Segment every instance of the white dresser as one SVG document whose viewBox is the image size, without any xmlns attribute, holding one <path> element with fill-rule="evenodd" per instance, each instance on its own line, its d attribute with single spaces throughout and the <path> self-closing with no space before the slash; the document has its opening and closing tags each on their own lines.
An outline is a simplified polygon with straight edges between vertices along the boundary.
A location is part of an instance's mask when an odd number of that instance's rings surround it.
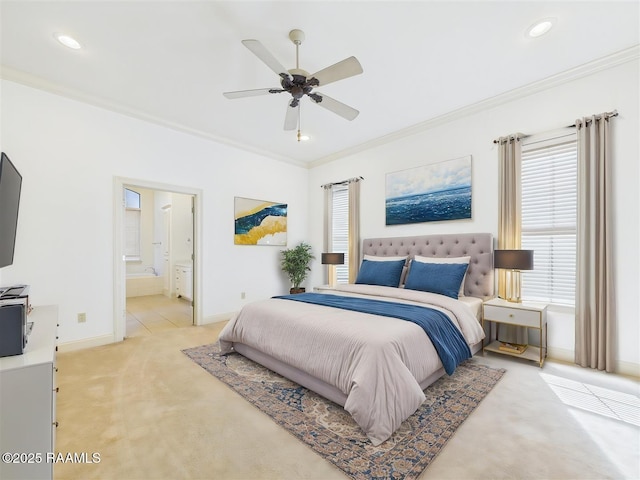
<svg viewBox="0 0 640 480">
<path fill-rule="evenodd" d="M 23 355 L 0 357 L 0 452 L 3 456 L 0 462 L 0 479 L 53 479 L 53 464 L 50 455 L 55 452 L 55 432 L 57 424 L 55 417 L 56 393 L 55 366 L 58 319 L 58 306 L 44 306 L 34 308 L 27 320 L 33 323 L 33 328 Z"/>
</svg>

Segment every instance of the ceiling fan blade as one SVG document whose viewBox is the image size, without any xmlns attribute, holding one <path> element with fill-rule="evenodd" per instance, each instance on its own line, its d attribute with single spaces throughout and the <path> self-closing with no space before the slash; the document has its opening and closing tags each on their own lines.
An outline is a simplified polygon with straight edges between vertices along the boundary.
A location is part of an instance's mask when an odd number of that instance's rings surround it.
<svg viewBox="0 0 640 480">
<path fill-rule="evenodd" d="M 262 95 L 271 93 L 275 89 L 267 88 L 259 89 L 228 92 L 224 92 L 223 94 L 226 98 L 230 99 L 234 99 Z"/>
<path fill-rule="evenodd" d="M 288 131 L 296 129 L 298 124 L 298 113 L 300 108 L 299 104 L 295 107 L 291 107 L 288 102 L 284 125 L 284 130 Z"/>
<path fill-rule="evenodd" d="M 250 50 L 264 63 L 278 75 L 284 74 L 288 76 L 289 72 L 258 40 L 248 39 L 241 42 Z"/>
<path fill-rule="evenodd" d="M 322 97 L 322 102 L 314 102 L 318 105 L 348 120 L 352 121 L 359 115 L 359 111 L 322 93 L 315 92 Z"/>
<path fill-rule="evenodd" d="M 310 76 L 319 80 L 319 85 L 323 86 L 333 82 L 363 73 L 362 67 L 357 59 L 353 56 L 348 58 L 317 72 Z"/>
</svg>

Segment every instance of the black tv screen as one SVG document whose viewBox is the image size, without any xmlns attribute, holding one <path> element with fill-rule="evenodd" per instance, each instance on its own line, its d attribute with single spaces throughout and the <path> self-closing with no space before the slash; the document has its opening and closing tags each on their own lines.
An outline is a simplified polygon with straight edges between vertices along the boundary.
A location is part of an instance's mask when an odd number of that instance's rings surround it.
<svg viewBox="0 0 640 480">
<path fill-rule="evenodd" d="M 0 268 L 13 264 L 16 235 L 19 205 L 22 181 L 22 177 L 6 154 L 2 151 L 0 162 Z"/>
</svg>

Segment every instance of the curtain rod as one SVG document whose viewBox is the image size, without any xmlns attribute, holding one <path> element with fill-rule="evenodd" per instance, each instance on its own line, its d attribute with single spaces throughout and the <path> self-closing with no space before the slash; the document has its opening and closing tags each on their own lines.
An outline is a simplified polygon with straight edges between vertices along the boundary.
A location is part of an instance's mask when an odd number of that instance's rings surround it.
<svg viewBox="0 0 640 480">
<path fill-rule="evenodd" d="M 605 117 L 605 119 L 608 119 L 612 117 L 616 117 L 619 115 L 617 110 L 615 110 L 611 112 L 606 112 L 604 113 Z M 576 126 L 575 122 L 574 124 L 567 126 L 570 127 L 576 127 Z"/>
<path fill-rule="evenodd" d="M 609 118 L 618 116 L 618 112 L 619 111 L 615 110 L 611 112 L 607 112 L 604 114 L 606 119 L 610 119 Z M 528 135 L 518 134 L 516 134 L 514 138 L 519 141 L 521 139 L 528 137 Z M 566 127 L 564 128 L 574 128 L 576 127 L 575 123 Z M 499 143 L 499 139 L 494 139 L 492 143 L 497 144 Z"/>
<path fill-rule="evenodd" d="M 518 141 L 529 136 L 521 133 L 517 133 L 517 134 L 508 136 L 511 138 L 513 138 L 517 141 Z M 492 143 L 497 144 L 501 141 L 498 139 L 494 139 Z"/>
<path fill-rule="evenodd" d="M 329 183 L 322 185 L 321 184 L 321 188 L 326 188 L 337 185 L 342 185 L 350 183 L 359 181 L 365 179 L 361 176 L 357 177 L 353 177 L 339 182 Z"/>
</svg>

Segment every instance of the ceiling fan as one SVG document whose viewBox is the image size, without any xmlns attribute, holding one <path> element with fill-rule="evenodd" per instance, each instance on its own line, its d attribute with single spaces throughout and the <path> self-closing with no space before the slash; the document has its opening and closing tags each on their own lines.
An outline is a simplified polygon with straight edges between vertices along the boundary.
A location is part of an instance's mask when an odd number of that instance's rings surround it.
<svg viewBox="0 0 640 480">
<path fill-rule="evenodd" d="M 281 88 L 267 88 L 228 92 L 222 93 L 226 98 L 231 99 L 286 92 L 290 94 L 292 98 L 287 107 L 284 125 L 284 130 L 295 130 L 298 126 L 298 138 L 300 141 L 300 100 L 305 95 L 318 105 L 350 121 L 358 117 L 359 111 L 322 93 L 314 91 L 314 87 L 324 86 L 330 83 L 363 73 L 363 69 L 357 59 L 352 56 L 319 71 L 311 75 L 306 71 L 299 68 L 299 60 L 298 49 L 305 37 L 304 32 L 295 28 L 289 32 L 289 38 L 296 46 L 296 68 L 287 70 L 258 40 L 243 40 L 242 43 L 264 63 L 280 77 Z"/>
</svg>

